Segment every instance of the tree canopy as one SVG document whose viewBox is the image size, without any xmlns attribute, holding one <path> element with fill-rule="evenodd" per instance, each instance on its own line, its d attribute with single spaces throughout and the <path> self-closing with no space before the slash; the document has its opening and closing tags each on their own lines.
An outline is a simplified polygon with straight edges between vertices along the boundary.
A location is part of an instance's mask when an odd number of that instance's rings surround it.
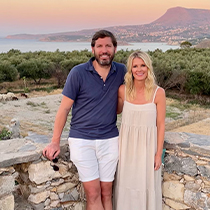
<svg viewBox="0 0 210 210">
<path fill-rule="evenodd" d="M 158 49 L 154 51 L 148 51 L 153 62 L 154 70 L 158 84 L 166 90 L 175 90 L 181 92 L 179 93 L 206 95 L 210 95 L 210 49 L 204 49 L 184 47 L 181 49 L 163 51 Z M 46 79 L 54 77 L 57 79 L 57 86 L 61 88 L 64 84 L 68 74 L 74 66 L 88 61 L 92 57 L 92 53 L 87 50 L 67 52 L 61 52 L 58 50 L 54 52 L 49 52 L 41 51 L 22 53 L 17 50 L 11 50 L 7 53 L 0 53 L 0 82 L 7 81 L 12 81 L 23 78 L 32 79 L 37 84 L 41 83 L 41 79 Z M 114 61 L 126 64 L 128 56 L 134 51 L 124 50 L 119 50 L 115 56 Z M 190 44 L 185 42 L 184 46 L 189 46 Z"/>
</svg>

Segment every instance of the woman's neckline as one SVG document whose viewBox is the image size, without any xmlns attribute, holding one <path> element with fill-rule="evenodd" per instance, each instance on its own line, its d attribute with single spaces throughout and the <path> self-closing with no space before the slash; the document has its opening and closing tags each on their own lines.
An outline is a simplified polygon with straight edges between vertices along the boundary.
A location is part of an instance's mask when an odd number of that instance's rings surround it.
<svg viewBox="0 0 210 210">
<path fill-rule="evenodd" d="M 153 102 L 151 102 L 143 104 L 135 104 L 130 102 L 126 100 L 124 101 L 126 102 L 133 105 L 143 105 L 154 104 L 155 106 L 155 103 Z"/>
</svg>

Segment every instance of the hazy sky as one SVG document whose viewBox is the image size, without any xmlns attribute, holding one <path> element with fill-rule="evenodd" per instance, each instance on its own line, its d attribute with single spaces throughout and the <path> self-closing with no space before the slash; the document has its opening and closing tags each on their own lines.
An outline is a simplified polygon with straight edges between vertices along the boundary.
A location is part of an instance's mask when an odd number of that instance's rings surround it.
<svg viewBox="0 0 210 210">
<path fill-rule="evenodd" d="M 210 0 L 105 0 L 107 1 L 99 0 L 0 0 L 0 36 L 23 33 L 33 34 L 48 33 L 73 31 L 78 30 L 94 28 L 101 28 L 109 26 L 126 25 L 133 25 L 150 23 L 161 16 L 170 8 L 179 6 L 187 8 L 210 9 Z"/>
</svg>

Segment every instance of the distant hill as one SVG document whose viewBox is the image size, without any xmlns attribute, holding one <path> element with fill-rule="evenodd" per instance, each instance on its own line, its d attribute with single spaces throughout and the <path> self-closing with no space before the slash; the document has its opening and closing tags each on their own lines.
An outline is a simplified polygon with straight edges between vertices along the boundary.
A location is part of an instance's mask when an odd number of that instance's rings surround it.
<svg viewBox="0 0 210 210">
<path fill-rule="evenodd" d="M 205 39 L 203 40 L 195 46 L 197 47 L 195 48 L 210 48 L 210 39 Z"/>
<path fill-rule="evenodd" d="M 198 9 L 189 9 L 181 7 L 169 8 L 164 15 L 149 24 L 139 25 L 134 25 L 118 26 L 103 28 L 113 32 L 116 36 L 119 42 L 123 43 L 130 42 L 166 42 L 170 44 L 175 44 L 177 45 L 183 41 L 189 40 L 194 45 L 198 43 L 203 39 L 210 38 L 210 10 Z M 7 36 L 8 39 L 35 39 L 41 41 L 47 41 L 52 42 L 61 41 L 65 42 L 72 41 L 90 41 L 92 36 L 99 28 L 93 29 L 69 32 L 35 35 L 21 34 Z"/>
<path fill-rule="evenodd" d="M 150 24 L 157 25 L 161 25 L 165 27 L 186 27 L 193 26 L 206 25 L 210 25 L 210 10 L 198 9 L 188 9 L 181 7 L 174 7 L 176 8 L 172 8 L 168 9 L 166 13 L 155 21 Z"/>
</svg>

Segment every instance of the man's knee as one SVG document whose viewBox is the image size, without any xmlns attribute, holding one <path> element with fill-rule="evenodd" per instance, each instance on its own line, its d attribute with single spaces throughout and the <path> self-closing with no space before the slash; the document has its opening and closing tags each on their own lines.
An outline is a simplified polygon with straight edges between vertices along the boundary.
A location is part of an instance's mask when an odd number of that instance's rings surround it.
<svg viewBox="0 0 210 210">
<path fill-rule="evenodd" d="M 101 197 L 101 191 L 100 190 L 95 188 L 92 188 L 86 191 L 86 197 L 88 201 L 89 199 L 89 202 L 93 203 L 98 199 Z"/>
<path fill-rule="evenodd" d="M 101 185 L 101 193 L 102 197 L 107 198 L 112 197 L 112 182 L 102 182 Z"/>
<path fill-rule="evenodd" d="M 93 201 L 93 204 L 96 200 L 100 198 L 101 200 L 101 189 L 99 184 L 96 183 L 98 182 L 92 181 L 94 182 L 84 183 L 83 184 L 84 187 L 87 200 L 92 203 Z"/>
</svg>

